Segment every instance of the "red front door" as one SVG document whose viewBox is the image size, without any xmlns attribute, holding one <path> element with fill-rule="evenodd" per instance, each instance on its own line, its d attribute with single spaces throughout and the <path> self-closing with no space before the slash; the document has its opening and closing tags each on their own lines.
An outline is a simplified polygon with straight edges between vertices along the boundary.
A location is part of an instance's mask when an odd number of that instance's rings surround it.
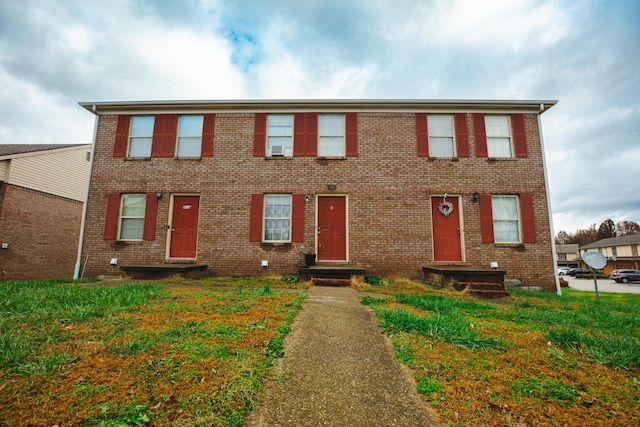
<svg viewBox="0 0 640 427">
<path fill-rule="evenodd" d="M 170 258 L 196 258 L 199 205 L 199 196 L 175 196 L 174 201 L 170 241 Z"/>
<path fill-rule="evenodd" d="M 346 197 L 335 197 L 318 197 L 318 242 L 317 259 L 320 261 L 345 261 L 347 256 L 346 243 Z"/>
<path fill-rule="evenodd" d="M 458 205 L 458 199 L 454 197 L 445 199 L 442 197 L 431 197 L 433 233 L 434 261 L 462 261 L 460 230 L 460 219 Z"/>
</svg>

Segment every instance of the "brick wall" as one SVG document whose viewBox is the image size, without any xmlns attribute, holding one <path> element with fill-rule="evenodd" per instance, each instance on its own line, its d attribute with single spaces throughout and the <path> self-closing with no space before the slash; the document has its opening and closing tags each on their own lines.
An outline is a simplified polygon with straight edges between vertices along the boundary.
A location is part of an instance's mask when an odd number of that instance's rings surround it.
<svg viewBox="0 0 640 427">
<path fill-rule="evenodd" d="M 72 278 L 76 259 L 82 212 L 82 203 L 77 201 L 11 185 L 0 183 L 0 243 L 9 243 L 8 249 L 0 249 L 0 281 L 11 280 L 24 280 L 66 278 Z"/>
<path fill-rule="evenodd" d="M 273 273 L 296 274 L 298 265 L 303 265 L 303 253 L 315 249 L 316 227 L 316 196 L 330 194 L 346 195 L 348 199 L 348 247 L 350 264 L 367 268 L 368 275 L 422 277 L 422 266 L 434 265 L 431 235 L 431 196 L 447 193 L 451 197 L 460 197 L 464 265 L 487 268 L 495 260 L 508 277 L 521 279 L 525 285 L 537 285 L 549 290 L 555 289 L 546 195 L 536 114 L 525 114 L 529 157 L 500 160 L 475 157 L 472 115 L 467 115 L 471 154 L 469 158 L 437 159 L 416 156 L 415 117 L 414 113 L 385 113 L 367 112 L 358 114 L 359 156 L 342 159 L 319 159 L 314 157 L 272 158 L 252 157 L 254 114 L 244 113 L 216 113 L 213 157 L 196 160 L 161 158 L 134 160 L 112 157 L 117 116 L 100 115 L 88 209 L 83 258 L 89 254 L 88 275 L 121 274 L 118 268 L 109 265 L 110 258 L 119 258 L 120 264 L 161 263 L 165 260 L 170 199 L 172 194 L 199 194 L 201 198 L 198 240 L 198 261 L 209 264 L 208 274 L 235 275 Z M 513 245 L 481 243 L 479 205 L 471 201 L 473 192 L 496 194 L 533 194 L 537 243 Z M 250 200 L 253 193 L 289 193 L 311 195 L 305 206 L 305 242 L 274 246 L 249 241 L 249 222 Z M 103 240 L 107 193 L 162 192 L 163 196 L 158 202 L 156 240 L 128 243 Z M 269 269 L 261 268 L 261 260 L 269 260 Z M 328 184 L 335 184 L 336 190 L 328 190 Z"/>
</svg>

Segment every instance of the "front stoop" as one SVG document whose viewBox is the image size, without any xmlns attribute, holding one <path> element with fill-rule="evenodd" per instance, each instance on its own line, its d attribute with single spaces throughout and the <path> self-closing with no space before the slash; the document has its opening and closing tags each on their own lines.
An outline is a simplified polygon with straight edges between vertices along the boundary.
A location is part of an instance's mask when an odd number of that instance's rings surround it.
<svg viewBox="0 0 640 427">
<path fill-rule="evenodd" d="M 336 266 L 316 265 L 314 266 L 301 266 L 298 268 L 301 278 L 312 281 L 313 285 L 322 286 L 342 286 L 346 287 L 351 286 L 351 280 L 352 276 L 365 275 L 366 270 L 363 268 L 348 266 Z"/>
<path fill-rule="evenodd" d="M 510 293 L 506 290 L 502 284 L 495 283 L 469 282 L 466 283 L 462 282 L 454 284 L 454 288 L 461 291 L 467 289 L 469 294 L 482 299 L 493 299 L 504 298 L 510 296 Z"/>
<path fill-rule="evenodd" d="M 166 263 L 164 264 L 132 265 L 124 265 L 120 266 L 121 270 L 134 279 L 146 279 L 151 280 L 167 278 L 176 275 L 180 275 L 185 278 L 198 278 L 203 276 L 207 269 L 208 265 L 206 264 L 189 263 L 183 264 Z"/>
</svg>

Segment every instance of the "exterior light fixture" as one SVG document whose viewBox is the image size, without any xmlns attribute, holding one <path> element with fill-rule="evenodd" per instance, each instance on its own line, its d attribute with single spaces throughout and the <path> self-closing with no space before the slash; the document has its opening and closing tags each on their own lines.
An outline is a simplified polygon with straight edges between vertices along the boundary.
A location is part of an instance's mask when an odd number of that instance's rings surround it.
<svg viewBox="0 0 640 427">
<path fill-rule="evenodd" d="M 477 203 L 479 200 L 479 194 L 477 191 L 473 193 L 472 198 L 472 202 Z"/>
<path fill-rule="evenodd" d="M 157 199 L 161 199 L 163 194 L 162 192 L 157 192 L 156 195 Z"/>
</svg>

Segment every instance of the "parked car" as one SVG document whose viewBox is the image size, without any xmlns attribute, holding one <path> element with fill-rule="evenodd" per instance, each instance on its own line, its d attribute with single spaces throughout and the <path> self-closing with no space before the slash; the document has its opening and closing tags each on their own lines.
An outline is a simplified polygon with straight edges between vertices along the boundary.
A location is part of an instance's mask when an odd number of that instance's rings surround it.
<svg viewBox="0 0 640 427">
<path fill-rule="evenodd" d="M 582 268 L 574 268 L 565 273 L 566 274 L 567 274 L 574 277 L 578 274 L 591 274 L 593 273 L 589 270 Z"/>
<path fill-rule="evenodd" d="M 558 275 L 562 276 L 566 274 L 566 273 L 572 269 L 571 267 L 558 267 Z"/>
<path fill-rule="evenodd" d="M 631 281 L 640 281 L 640 270 L 617 269 L 612 271 L 609 278 L 614 280 L 618 283 L 627 283 Z"/>
</svg>

